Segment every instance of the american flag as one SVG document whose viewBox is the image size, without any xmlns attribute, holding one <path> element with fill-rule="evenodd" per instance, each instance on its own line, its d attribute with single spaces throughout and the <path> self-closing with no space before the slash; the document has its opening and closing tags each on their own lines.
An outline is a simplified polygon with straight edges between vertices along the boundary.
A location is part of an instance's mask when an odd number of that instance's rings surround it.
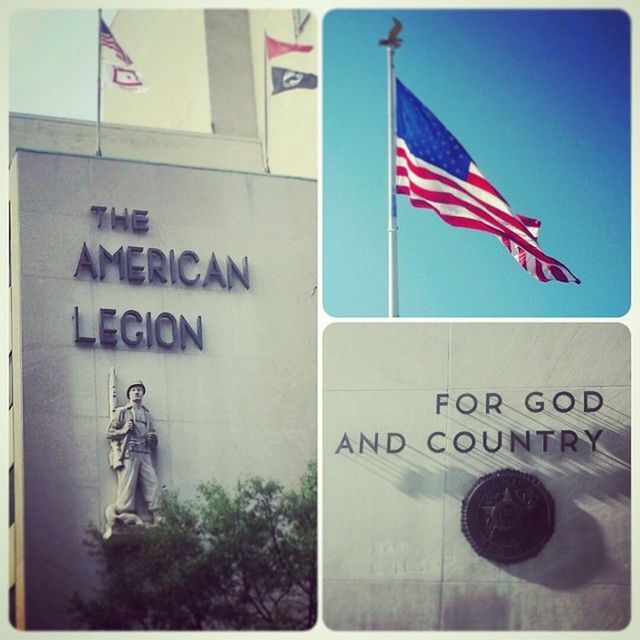
<svg viewBox="0 0 640 640">
<path fill-rule="evenodd" d="M 102 18 L 100 21 L 100 41 L 101 45 L 111 49 L 114 51 L 115 55 L 127 65 L 131 65 L 133 61 L 127 54 L 119 44 Z"/>
<path fill-rule="evenodd" d="M 505 199 L 480 172 L 470 156 L 458 141 L 430 111 L 400 81 L 396 79 L 396 112 L 397 134 L 396 171 L 396 192 L 407 195 L 412 205 L 419 208 L 431 208 L 449 225 L 487 232 L 497 236 L 517 262 L 531 275 L 539 281 L 546 282 L 551 280 L 580 283 L 567 267 L 541 250 L 537 240 L 540 222 L 513 212 Z"/>
</svg>

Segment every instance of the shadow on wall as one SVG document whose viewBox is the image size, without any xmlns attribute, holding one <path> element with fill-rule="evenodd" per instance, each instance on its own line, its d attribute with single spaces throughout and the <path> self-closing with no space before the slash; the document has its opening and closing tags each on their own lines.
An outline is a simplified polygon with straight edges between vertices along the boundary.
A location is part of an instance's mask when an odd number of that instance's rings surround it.
<svg viewBox="0 0 640 640">
<path fill-rule="evenodd" d="M 559 591 L 569 591 L 593 581 L 604 568 L 611 569 L 611 560 L 607 558 L 603 534 L 597 520 L 579 506 L 578 501 L 587 498 L 605 502 L 615 501 L 628 505 L 630 497 L 630 421 L 629 416 L 604 404 L 596 419 L 583 413 L 570 419 L 559 415 L 556 430 L 564 429 L 602 431 L 595 453 L 586 437 L 579 440 L 575 451 L 568 449 L 562 453 L 557 443 L 543 453 L 532 446 L 530 452 L 521 447 L 511 452 L 508 443 L 495 453 L 489 453 L 478 447 L 466 454 L 428 454 L 409 444 L 399 453 L 377 455 L 370 450 L 358 455 L 345 454 L 348 460 L 374 474 L 414 500 L 437 499 L 449 496 L 460 503 L 477 479 L 491 470 L 510 467 L 533 473 L 551 490 L 556 506 L 556 527 L 551 540 L 537 557 L 520 563 L 497 566 L 514 576 Z M 489 431 L 493 439 L 496 431 L 523 431 L 516 420 L 510 420 L 505 416 L 478 417 L 474 415 L 461 422 L 449 417 L 450 423 L 458 428 L 476 432 Z M 531 431 L 549 429 L 549 425 L 527 414 L 523 414 Z M 505 414 L 517 416 L 523 412 L 504 404 Z"/>
<path fill-rule="evenodd" d="M 563 505 L 556 502 L 556 524 L 554 533 L 550 541 L 538 556 L 524 562 L 498 566 L 510 574 L 522 579 L 539 584 L 553 590 L 564 591 L 575 589 L 593 580 L 602 568 L 609 565 L 607 558 L 600 526 L 594 518 L 570 501 Z"/>
</svg>

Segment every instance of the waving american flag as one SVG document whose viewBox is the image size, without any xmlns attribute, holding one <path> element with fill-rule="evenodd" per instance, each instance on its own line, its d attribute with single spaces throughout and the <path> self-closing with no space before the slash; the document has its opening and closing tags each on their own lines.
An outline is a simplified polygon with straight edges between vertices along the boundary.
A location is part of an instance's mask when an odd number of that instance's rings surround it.
<svg viewBox="0 0 640 640">
<path fill-rule="evenodd" d="M 100 41 L 101 45 L 111 49 L 117 57 L 127 65 L 131 65 L 133 61 L 128 55 L 117 41 L 109 28 L 104 21 L 100 18 Z"/>
<path fill-rule="evenodd" d="M 449 225 L 487 232 L 497 236 L 517 262 L 531 275 L 539 281 L 581 282 L 565 265 L 545 253 L 537 243 L 540 221 L 514 213 L 505 199 L 480 172 L 470 156 L 458 141 L 430 111 L 400 81 L 396 79 L 396 121 L 397 125 L 396 192 L 408 196 L 413 207 L 433 209 Z"/>
</svg>

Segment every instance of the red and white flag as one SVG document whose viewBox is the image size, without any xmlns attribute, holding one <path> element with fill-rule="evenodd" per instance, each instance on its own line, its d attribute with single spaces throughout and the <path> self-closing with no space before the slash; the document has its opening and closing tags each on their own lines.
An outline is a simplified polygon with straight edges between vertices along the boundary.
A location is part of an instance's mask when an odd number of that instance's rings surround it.
<svg viewBox="0 0 640 640">
<path fill-rule="evenodd" d="M 579 279 L 561 262 L 545 253 L 538 244 L 539 221 L 513 212 L 506 200 L 481 173 L 465 149 L 426 106 L 419 101 L 400 81 L 396 79 L 396 121 L 397 125 L 396 192 L 407 195 L 413 207 L 433 209 L 449 225 L 491 233 L 498 238 L 517 262 L 533 277 L 542 282 L 555 281 L 580 283 Z"/>
<path fill-rule="evenodd" d="M 290 43 L 279 41 L 266 35 L 267 56 L 269 59 L 292 52 L 297 52 L 308 53 L 313 49 L 313 45 L 307 45 L 295 43 Z"/>
<path fill-rule="evenodd" d="M 114 86 L 126 90 L 136 92 L 146 92 L 150 88 L 144 82 L 142 75 L 134 69 L 115 65 L 107 62 L 103 62 L 103 75 L 104 83 L 108 86 Z"/>
</svg>

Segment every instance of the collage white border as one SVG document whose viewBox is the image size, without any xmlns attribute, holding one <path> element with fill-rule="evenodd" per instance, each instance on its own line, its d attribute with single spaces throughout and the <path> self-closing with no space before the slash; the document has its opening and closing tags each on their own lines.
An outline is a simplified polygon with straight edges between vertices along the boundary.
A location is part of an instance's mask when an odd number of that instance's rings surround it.
<svg viewBox="0 0 640 640">
<path fill-rule="evenodd" d="M 0 101 L 4 106 L 0 138 L 3 149 L 8 149 L 8 65 L 9 15 L 14 9 L 89 9 L 148 8 L 291 9 L 296 5 L 313 10 L 317 21 L 319 90 L 318 95 L 318 290 L 317 346 L 318 376 L 318 418 L 317 433 L 319 473 L 318 503 L 321 514 L 323 453 L 322 444 L 322 344 L 324 328 L 333 323 L 366 322 L 492 322 L 621 322 L 631 330 L 632 422 L 640 423 L 640 402 L 634 402 L 634 381 L 639 378 L 640 313 L 636 304 L 640 287 L 636 247 L 640 247 L 640 233 L 637 221 L 640 199 L 634 185 L 640 184 L 640 171 L 633 151 L 640 148 L 640 134 L 634 124 L 640 113 L 640 92 L 637 71 L 640 67 L 640 0 L 565 0 L 560 4 L 555 0 L 526 1 L 518 0 L 466 0 L 449 2 L 422 0 L 353 0 L 341 3 L 336 0 L 308 0 L 300 3 L 280 0 L 253 1 L 225 0 L 128 0 L 95 2 L 91 0 L 4 0 L 0 8 Z M 624 9 L 631 17 L 632 84 L 631 179 L 632 187 L 631 304 L 628 313 L 619 318 L 433 318 L 332 318 L 323 309 L 322 198 L 322 25 L 324 16 L 330 9 L 354 9 L 572 9 Z M 322 622 L 322 520 L 320 516 L 318 534 L 319 558 L 318 624 L 308 632 L 198 632 L 199 636 L 217 639 L 253 638 L 294 640 L 305 638 L 312 640 L 381 638 L 424 639 L 445 636 L 457 640 L 499 637 L 503 640 L 514 638 L 539 638 L 541 632 L 441 631 L 348 631 L 331 631 Z M 600 632 L 544 632 L 562 640 L 582 637 L 597 638 L 635 639 L 640 633 L 639 545 L 632 542 L 631 624 L 622 631 Z M 70 632 L 18 632 L 8 622 L 8 598 L 0 588 L 0 637 L 15 639 L 45 638 L 49 640 L 68 640 Z M 118 639 L 142 636 L 146 638 L 189 637 L 193 632 L 74 632 L 71 638 L 93 638 Z M 0 303 L 0 335 L 7 354 L 9 347 L 8 298 L 5 294 Z M 0 575 L 8 576 L 8 526 L 0 526 Z M 0 504 L 7 524 L 8 473 L 0 473 Z M 640 537 L 640 515 L 632 505 L 632 541 Z M 8 202 L 7 160 L 0 186 L 1 201 Z M 0 246 L 8 247 L 8 225 L 6 217 L 0 227 Z M 632 503 L 640 486 L 637 469 L 632 463 Z M 0 260 L 0 282 L 8 282 L 7 258 Z M 0 368 L 0 387 L 8 390 L 8 367 Z M 638 456 L 640 443 L 632 428 L 632 461 Z M 1 428 L 0 433 L 0 450 L 8 445 L 8 431 Z"/>
</svg>

